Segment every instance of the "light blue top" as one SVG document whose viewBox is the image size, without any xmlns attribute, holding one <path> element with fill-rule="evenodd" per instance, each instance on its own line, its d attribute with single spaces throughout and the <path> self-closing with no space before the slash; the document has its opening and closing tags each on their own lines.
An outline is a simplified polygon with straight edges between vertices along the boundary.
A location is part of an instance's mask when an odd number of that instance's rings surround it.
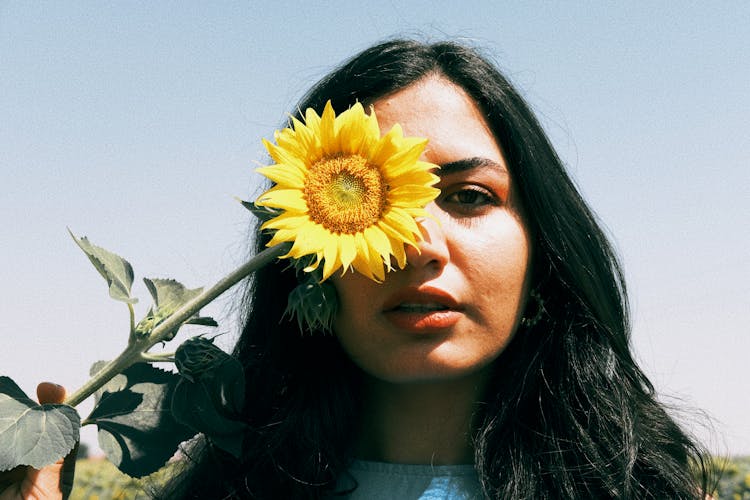
<svg viewBox="0 0 750 500">
<path fill-rule="evenodd" d="M 355 461 L 349 470 L 349 476 L 344 476 L 339 482 L 338 491 L 350 489 L 357 485 L 356 489 L 348 495 L 335 497 L 353 500 L 477 500 L 483 498 L 477 475 L 473 465 L 442 465 L 438 466 L 382 463 L 383 462 Z"/>
</svg>

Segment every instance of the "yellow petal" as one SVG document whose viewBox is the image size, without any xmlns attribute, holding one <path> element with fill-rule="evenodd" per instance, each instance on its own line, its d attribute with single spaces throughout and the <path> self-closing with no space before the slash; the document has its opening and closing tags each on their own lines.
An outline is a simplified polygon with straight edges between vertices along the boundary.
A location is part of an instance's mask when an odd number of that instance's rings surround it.
<svg viewBox="0 0 750 500">
<path fill-rule="evenodd" d="M 363 144 L 366 145 L 368 140 L 367 118 L 360 103 L 356 103 L 353 107 L 340 115 L 340 125 L 338 129 L 338 135 L 341 151 L 345 153 L 356 154 L 360 154 L 363 149 Z"/>
<path fill-rule="evenodd" d="M 410 184 L 410 185 L 397 186 L 391 189 L 388 194 L 389 203 L 394 206 L 407 206 L 412 207 L 416 205 L 424 206 L 436 198 L 440 191 L 438 189 L 419 185 Z"/>
<path fill-rule="evenodd" d="M 320 137 L 323 154 L 327 156 L 337 153 L 338 149 L 336 145 L 335 124 L 335 113 L 329 100 L 325 106 L 320 122 Z"/>
<path fill-rule="evenodd" d="M 308 255 L 313 255 L 323 251 L 321 247 L 326 235 L 324 230 L 315 224 L 309 224 L 299 228 L 297 237 L 294 241 L 289 253 L 291 257 L 299 259 Z"/>
<path fill-rule="evenodd" d="M 292 134 L 283 134 L 274 139 L 279 147 L 287 151 L 288 154 L 298 158 L 304 163 L 310 154 L 307 145 L 302 142 L 295 134 L 291 133 Z"/>
<path fill-rule="evenodd" d="M 277 184 L 286 187 L 300 189 L 304 188 L 304 181 L 305 177 L 303 172 L 296 168 L 289 165 L 273 165 L 255 169 L 258 172 Z"/>
<path fill-rule="evenodd" d="M 343 234 L 339 236 L 340 240 L 340 259 L 344 270 L 350 267 L 357 254 L 357 250 L 354 235 L 350 234 Z"/>
<path fill-rule="evenodd" d="M 399 147 L 399 141 L 402 134 L 400 124 L 395 124 L 373 147 L 370 156 L 372 163 L 380 166 L 384 166 L 388 159 L 398 151 Z"/>
<path fill-rule="evenodd" d="M 404 139 L 400 151 L 392 155 L 382 164 L 384 169 L 393 177 L 397 177 L 407 171 L 413 168 L 422 154 L 427 144 L 427 139 Z"/>
<path fill-rule="evenodd" d="M 369 247 L 362 234 L 358 233 L 354 235 L 354 239 L 357 250 L 356 256 L 352 263 L 352 265 L 356 271 L 370 279 L 375 279 L 370 268 L 369 251 Z"/>
<path fill-rule="evenodd" d="M 274 232 L 272 237 L 267 246 L 274 246 L 281 243 L 293 241 L 296 237 L 298 233 L 296 230 L 283 229 L 279 229 Z"/>
<path fill-rule="evenodd" d="M 358 271 L 379 282 L 382 282 L 384 278 L 384 265 L 382 256 L 371 246 L 365 235 L 361 233 L 356 233 L 355 238 L 360 249 L 360 254 L 362 258 L 358 265 L 362 268 L 366 268 L 367 272 L 366 273 L 359 269 Z"/>
<path fill-rule="evenodd" d="M 378 142 L 380 138 L 380 128 L 377 119 L 375 111 L 373 105 L 370 108 L 370 113 L 366 120 L 365 125 L 366 130 L 364 134 L 368 139 L 367 147 L 370 148 L 374 146 Z"/>
<path fill-rule="evenodd" d="M 300 148 L 310 151 L 314 149 L 316 145 L 316 137 L 314 131 L 307 126 L 295 117 L 291 117 L 292 122 L 294 129 L 295 135 L 294 139 L 300 143 Z"/>
<path fill-rule="evenodd" d="M 325 240 L 323 250 L 324 265 L 323 272 L 323 280 L 325 280 L 335 271 L 340 267 L 338 247 L 338 240 L 333 236 Z"/>
<path fill-rule="evenodd" d="M 416 241 L 412 233 L 406 229 L 396 226 L 395 227 L 389 224 L 389 220 L 385 217 L 380 221 L 376 224 L 389 238 L 394 239 L 400 241 L 402 246 L 406 243 L 413 241 Z"/>
<path fill-rule="evenodd" d="M 370 269 L 372 272 L 376 281 L 380 282 L 384 281 L 385 275 L 385 270 L 384 263 L 380 255 L 370 252 Z"/>
<path fill-rule="evenodd" d="M 417 161 L 412 169 L 400 172 L 397 176 L 392 170 L 385 170 L 385 177 L 388 182 L 393 185 L 416 184 L 431 186 L 439 182 L 440 177 L 433 172 L 439 169 L 439 166 L 427 162 Z"/>
<path fill-rule="evenodd" d="M 391 254 L 390 241 L 383 231 L 376 227 L 369 227 L 364 232 L 364 236 L 369 244 L 371 249 L 374 249 L 376 253 L 380 256 L 381 260 L 389 265 L 390 256 Z"/>
<path fill-rule="evenodd" d="M 399 239 L 388 237 L 391 243 L 391 247 L 393 251 L 393 255 L 396 261 L 399 268 L 404 269 L 407 260 L 404 246 L 404 242 Z"/>
<path fill-rule="evenodd" d="M 312 224 L 312 222 L 307 215 L 291 214 L 284 212 L 284 213 L 262 224 L 261 229 L 265 230 L 268 229 L 283 229 L 296 230 L 306 225 Z"/>
<path fill-rule="evenodd" d="M 391 227 L 398 227 L 406 230 L 415 235 L 421 236 L 421 232 L 413 217 L 408 214 L 402 207 L 392 207 L 383 218 Z"/>
<path fill-rule="evenodd" d="M 286 149 L 279 147 L 268 141 L 263 138 L 263 143 L 273 160 L 278 164 L 287 164 L 304 171 L 305 169 L 305 162 Z"/>
<path fill-rule="evenodd" d="M 260 197 L 260 204 L 267 207 L 280 208 L 288 211 L 307 212 L 308 208 L 302 192 L 298 189 L 271 189 Z"/>
</svg>

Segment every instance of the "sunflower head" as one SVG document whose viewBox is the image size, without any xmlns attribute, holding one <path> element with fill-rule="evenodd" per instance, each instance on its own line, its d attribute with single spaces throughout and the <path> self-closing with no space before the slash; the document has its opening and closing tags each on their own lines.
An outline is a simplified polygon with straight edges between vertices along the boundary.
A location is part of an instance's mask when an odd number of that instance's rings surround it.
<svg viewBox="0 0 750 500">
<path fill-rule="evenodd" d="M 304 122 L 293 118 L 289 127 L 275 133 L 275 143 L 263 141 L 275 164 L 257 170 L 276 184 L 255 201 L 258 206 L 279 210 L 279 214 L 264 223 L 261 228 L 274 232 L 268 246 L 284 243 L 291 244 L 289 252 L 282 257 L 305 262 L 304 271 L 317 271 L 322 263 L 322 280 L 326 280 L 335 270 L 352 268 L 373 280 L 382 281 L 394 262 L 402 269 L 406 264 L 405 245 L 415 245 L 423 237 L 414 218 L 428 216 L 425 207 L 440 191 L 433 186 L 439 178 L 431 172 L 437 166 L 418 160 L 427 144 L 427 139 L 404 137 L 400 126 L 396 125 L 381 137 L 374 109 L 368 115 L 359 102 L 336 117 L 329 101 L 320 116 L 311 108 L 306 110 Z"/>
</svg>

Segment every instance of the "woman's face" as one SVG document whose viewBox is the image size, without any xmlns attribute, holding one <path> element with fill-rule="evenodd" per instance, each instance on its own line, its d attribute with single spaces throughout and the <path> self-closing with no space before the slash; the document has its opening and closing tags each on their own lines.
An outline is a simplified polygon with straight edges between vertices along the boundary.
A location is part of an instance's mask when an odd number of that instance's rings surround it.
<svg viewBox="0 0 750 500">
<path fill-rule="evenodd" d="M 388 273 L 384 283 L 378 284 L 357 273 L 333 277 L 340 299 L 340 311 L 334 323 L 334 330 L 345 350 L 356 364 L 372 377 L 391 382 L 407 382 L 445 380 L 478 373 L 495 359 L 509 343 L 518 324 L 525 299 L 531 248 L 522 214 L 516 199 L 513 182 L 501 150 L 476 104 L 461 88 L 440 77 L 430 77 L 375 102 L 374 106 L 382 132 L 401 123 L 405 136 L 420 136 L 430 139 L 422 159 L 440 166 L 440 196 L 426 208 L 435 217 L 419 221 L 424 239 L 416 248 L 407 248 L 408 263 L 405 269 Z"/>
</svg>

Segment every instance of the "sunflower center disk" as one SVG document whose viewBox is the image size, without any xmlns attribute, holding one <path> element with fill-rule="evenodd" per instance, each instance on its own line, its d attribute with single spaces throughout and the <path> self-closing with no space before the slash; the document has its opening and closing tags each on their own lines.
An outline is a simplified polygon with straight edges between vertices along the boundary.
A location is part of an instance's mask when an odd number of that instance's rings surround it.
<svg viewBox="0 0 750 500">
<path fill-rule="evenodd" d="M 311 219 L 334 233 L 353 234 L 362 231 L 379 221 L 385 207 L 387 189 L 378 168 L 368 164 L 365 158 L 358 155 L 338 155 L 323 158 L 311 166 L 305 185 L 304 192 Z"/>
</svg>

